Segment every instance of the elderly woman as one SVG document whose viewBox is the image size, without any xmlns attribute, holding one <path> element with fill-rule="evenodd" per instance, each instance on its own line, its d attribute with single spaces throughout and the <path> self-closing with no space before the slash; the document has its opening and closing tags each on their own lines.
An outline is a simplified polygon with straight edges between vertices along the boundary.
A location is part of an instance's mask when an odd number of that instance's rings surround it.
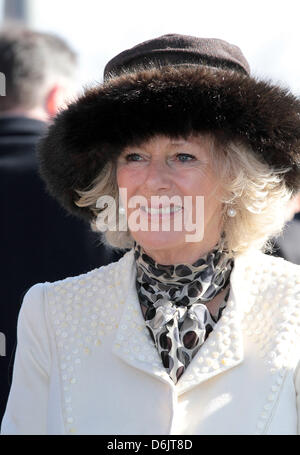
<svg viewBox="0 0 300 455">
<path fill-rule="evenodd" d="M 26 294 L 19 317 L 17 349 L 12 388 L 2 426 L 2 434 L 196 434 L 296 434 L 300 432 L 300 330 L 300 266 L 265 254 L 269 240 L 282 231 L 286 204 L 299 189 L 300 133 L 300 102 L 287 89 L 251 77 L 248 64 L 240 49 L 224 41 L 169 34 L 140 44 L 119 54 L 106 65 L 103 84 L 90 90 L 58 116 L 39 147 L 40 169 L 50 191 L 69 211 L 90 221 L 94 229 L 100 229 L 104 241 L 113 247 L 128 250 L 118 262 L 61 281 L 34 285 Z"/>
</svg>

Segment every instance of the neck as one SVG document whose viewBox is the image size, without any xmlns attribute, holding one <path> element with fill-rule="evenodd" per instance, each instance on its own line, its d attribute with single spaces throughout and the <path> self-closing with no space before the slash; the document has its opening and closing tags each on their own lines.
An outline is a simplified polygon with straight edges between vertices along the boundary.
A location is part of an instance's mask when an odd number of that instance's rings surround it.
<svg viewBox="0 0 300 455">
<path fill-rule="evenodd" d="M 172 265 L 185 263 L 186 264 L 194 264 L 200 257 L 204 256 L 215 247 L 219 240 L 219 238 L 215 238 L 208 242 L 206 240 L 205 244 L 192 244 L 194 243 L 186 244 L 180 248 L 180 247 L 165 249 L 150 249 L 146 246 L 142 246 L 146 254 L 152 258 L 156 263 L 163 265 Z"/>
</svg>

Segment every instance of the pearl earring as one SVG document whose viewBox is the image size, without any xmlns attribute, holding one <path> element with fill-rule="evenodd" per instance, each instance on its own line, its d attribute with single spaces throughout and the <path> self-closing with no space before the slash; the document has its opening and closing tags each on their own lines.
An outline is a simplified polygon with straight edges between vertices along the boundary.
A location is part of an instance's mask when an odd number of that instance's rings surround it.
<svg viewBox="0 0 300 455">
<path fill-rule="evenodd" d="M 236 211 L 233 207 L 229 207 L 227 211 L 227 215 L 230 217 L 235 217 L 237 212 Z"/>
</svg>

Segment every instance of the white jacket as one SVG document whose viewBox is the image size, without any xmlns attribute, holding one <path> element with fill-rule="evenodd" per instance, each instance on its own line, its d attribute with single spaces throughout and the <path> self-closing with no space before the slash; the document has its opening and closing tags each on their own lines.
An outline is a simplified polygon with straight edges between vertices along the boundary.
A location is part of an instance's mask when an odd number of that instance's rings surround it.
<svg viewBox="0 0 300 455">
<path fill-rule="evenodd" d="M 1 430 L 3 434 L 108 434 L 195 435 L 211 434 L 300 434 L 300 267 L 280 259 L 257 253 L 237 257 L 231 277 L 231 290 L 228 302 L 221 318 L 177 384 L 173 384 L 164 367 L 146 329 L 135 287 L 135 265 L 132 249 L 120 261 L 79 276 L 55 282 L 34 285 L 26 294 L 19 317 L 18 330 L 18 342 L 12 387 Z"/>
</svg>

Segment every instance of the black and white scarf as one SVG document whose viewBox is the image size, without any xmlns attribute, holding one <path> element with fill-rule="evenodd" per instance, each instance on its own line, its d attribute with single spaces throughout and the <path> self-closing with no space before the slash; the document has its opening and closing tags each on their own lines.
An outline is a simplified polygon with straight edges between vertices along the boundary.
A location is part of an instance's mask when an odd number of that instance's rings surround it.
<svg viewBox="0 0 300 455">
<path fill-rule="evenodd" d="M 214 249 L 191 265 L 186 263 L 173 265 L 165 265 L 159 264 L 146 254 L 142 247 L 135 242 L 134 251 L 137 271 L 136 286 L 142 312 L 148 329 L 161 357 L 163 363 L 175 385 L 220 318 L 228 300 L 230 275 L 233 265 L 233 259 L 224 248 L 224 237 L 220 241 Z M 228 288 L 224 299 L 219 308 L 217 316 L 213 317 L 208 310 L 206 304 L 226 288 Z"/>
</svg>

